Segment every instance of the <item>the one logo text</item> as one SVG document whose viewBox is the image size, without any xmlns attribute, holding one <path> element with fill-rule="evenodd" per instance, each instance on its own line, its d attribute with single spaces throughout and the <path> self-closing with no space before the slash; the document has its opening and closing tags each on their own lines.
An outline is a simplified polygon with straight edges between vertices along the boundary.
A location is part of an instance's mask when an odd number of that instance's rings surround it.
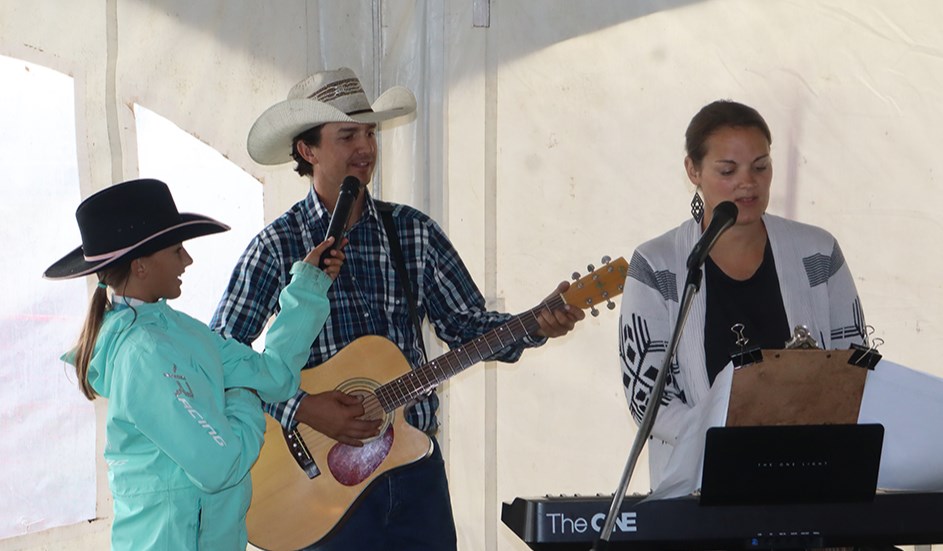
<svg viewBox="0 0 943 551">
<path fill-rule="evenodd" d="M 580 516 L 569 516 L 563 513 L 547 513 L 546 517 L 550 523 L 550 531 L 555 534 L 584 534 L 590 529 L 598 534 L 602 529 L 606 517 L 605 513 L 597 513 L 588 519 Z M 637 512 L 622 512 L 616 519 L 613 529 L 614 532 L 632 533 L 637 531 Z"/>
</svg>

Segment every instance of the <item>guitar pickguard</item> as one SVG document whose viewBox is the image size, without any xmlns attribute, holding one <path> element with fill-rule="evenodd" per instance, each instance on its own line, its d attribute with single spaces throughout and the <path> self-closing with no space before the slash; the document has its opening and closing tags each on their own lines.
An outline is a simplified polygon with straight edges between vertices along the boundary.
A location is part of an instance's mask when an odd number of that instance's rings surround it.
<svg viewBox="0 0 943 551">
<path fill-rule="evenodd" d="M 356 447 L 340 443 L 335 444 L 328 453 L 327 458 L 330 472 L 337 482 L 346 486 L 354 486 L 364 481 L 373 474 L 387 456 L 393 444 L 394 436 L 393 426 L 389 426 L 381 436 L 366 443 L 361 447 Z"/>
</svg>

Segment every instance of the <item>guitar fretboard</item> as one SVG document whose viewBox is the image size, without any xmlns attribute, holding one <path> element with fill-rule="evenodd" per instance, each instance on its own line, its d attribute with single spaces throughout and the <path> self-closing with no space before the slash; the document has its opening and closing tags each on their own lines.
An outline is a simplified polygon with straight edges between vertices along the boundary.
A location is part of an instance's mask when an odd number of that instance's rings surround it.
<svg viewBox="0 0 943 551">
<path fill-rule="evenodd" d="M 510 345 L 517 343 L 525 337 L 536 332 L 539 328 L 538 313 L 545 309 L 551 310 L 563 307 L 565 303 L 561 294 L 554 297 L 526 312 L 519 314 L 500 326 L 397 378 L 377 388 L 375 394 L 384 410 L 390 412 L 433 390 L 442 382 Z"/>
</svg>

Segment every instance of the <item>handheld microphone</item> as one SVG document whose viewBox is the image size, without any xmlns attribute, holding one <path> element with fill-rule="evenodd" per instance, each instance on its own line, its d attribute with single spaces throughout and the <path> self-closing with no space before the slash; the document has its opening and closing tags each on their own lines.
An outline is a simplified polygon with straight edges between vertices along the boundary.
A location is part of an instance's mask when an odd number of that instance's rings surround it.
<svg viewBox="0 0 943 551">
<path fill-rule="evenodd" d="M 353 176 L 347 176 L 343 181 L 335 207 L 331 217 L 325 238 L 334 237 L 334 241 L 330 247 L 322 253 L 319 263 L 319 268 L 324 269 L 326 265 L 325 260 L 330 257 L 330 251 L 339 247 L 352 211 L 353 206 L 359 194 L 361 186 L 359 179 Z"/>
<path fill-rule="evenodd" d="M 730 201 L 724 201 L 714 208 L 710 224 L 692 250 L 687 260 L 687 267 L 689 271 L 694 270 L 699 270 L 706 260 L 709 253 L 722 233 L 735 223 L 738 215 L 738 209 L 734 203 Z"/>
</svg>

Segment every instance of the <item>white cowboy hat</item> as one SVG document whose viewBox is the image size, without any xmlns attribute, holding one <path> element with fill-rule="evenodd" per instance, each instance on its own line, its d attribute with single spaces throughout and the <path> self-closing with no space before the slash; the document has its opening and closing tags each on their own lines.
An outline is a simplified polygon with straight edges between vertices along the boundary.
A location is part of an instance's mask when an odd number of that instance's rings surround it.
<svg viewBox="0 0 943 551">
<path fill-rule="evenodd" d="M 317 72 L 295 85 L 288 94 L 288 99 L 271 107 L 261 114 L 249 131 L 247 145 L 250 158 L 263 165 L 272 165 L 290 162 L 294 138 L 306 130 L 325 123 L 340 122 L 377 123 L 412 113 L 416 108 L 416 99 L 412 92 L 402 86 L 395 86 L 384 92 L 371 106 L 358 78 L 352 70 L 348 68 Z"/>
</svg>

